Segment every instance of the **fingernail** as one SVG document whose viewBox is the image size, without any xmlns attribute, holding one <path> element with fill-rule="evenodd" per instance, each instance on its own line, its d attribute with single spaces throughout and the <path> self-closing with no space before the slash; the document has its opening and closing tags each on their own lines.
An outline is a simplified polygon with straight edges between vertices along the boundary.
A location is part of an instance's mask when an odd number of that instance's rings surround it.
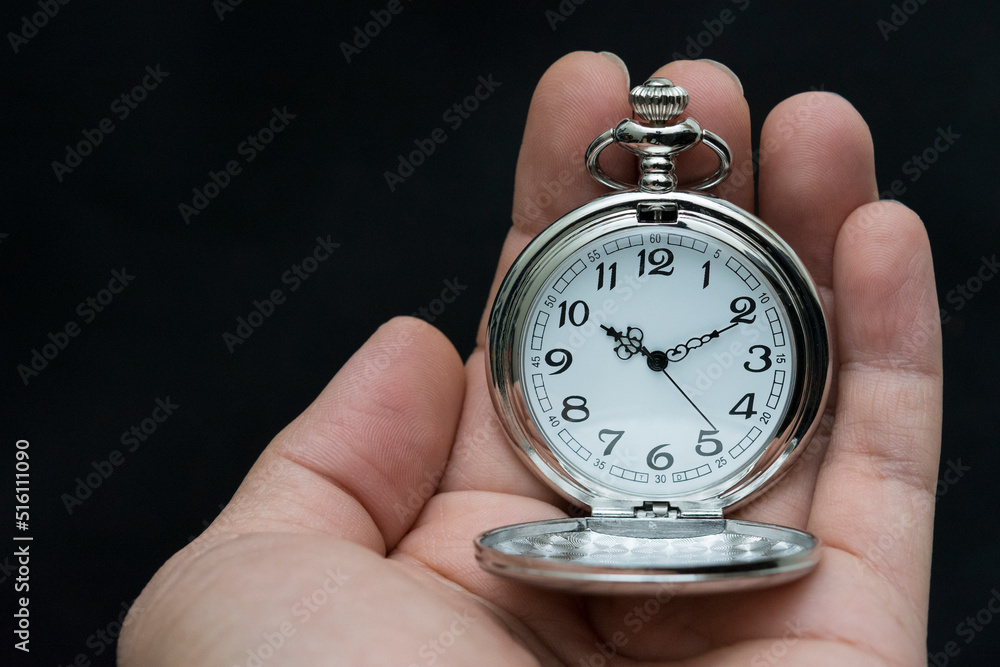
<svg viewBox="0 0 1000 667">
<path fill-rule="evenodd" d="M 741 93 L 743 92 L 743 86 L 738 76 L 727 66 L 717 61 L 709 59 L 701 59 L 701 62 L 706 62 L 716 67 L 726 73 L 736 82 L 740 89 Z"/>
<path fill-rule="evenodd" d="M 630 81 L 630 75 L 626 64 L 620 57 L 613 53 L 608 51 L 601 51 L 599 53 L 620 68 L 625 74 L 627 85 Z"/>
</svg>

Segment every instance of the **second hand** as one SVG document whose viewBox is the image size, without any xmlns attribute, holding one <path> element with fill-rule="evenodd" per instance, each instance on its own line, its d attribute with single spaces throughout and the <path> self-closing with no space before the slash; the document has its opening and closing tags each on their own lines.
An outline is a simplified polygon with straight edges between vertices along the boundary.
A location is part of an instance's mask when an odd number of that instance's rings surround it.
<svg viewBox="0 0 1000 667">
<path fill-rule="evenodd" d="M 674 380 L 667 371 L 665 367 L 655 368 L 654 360 L 654 354 L 658 356 L 655 363 L 659 363 L 659 355 L 663 355 L 663 353 L 651 353 L 640 343 L 641 337 L 632 345 L 636 347 L 635 352 L 638 352 L 649 359 L 650 368 L 654 370 L 660 370 L 670 381 L 678 391 L 710 426 L 714 430 L 718 431 L 715 426 L 692 400 Z M 609 337 L 611 337 L 620 344 L 627 337 L 612 327 L 601 325 Z M 632 343 L 632 339 L 628 338 L 629 342 Z M 664 367 L 667 362 L 663 360 Z M 724 331 L 732 327 L 727 327 Z"/>
<path fill-rule="evenodd" d="M 661 372 L 667 377 L 680 393 L 692 406 L 706 422 L 710 425 L 712 429 L 718 431 L 714 425 L 683 390 L 673 379 L 665 369 Z"/>
</svg>

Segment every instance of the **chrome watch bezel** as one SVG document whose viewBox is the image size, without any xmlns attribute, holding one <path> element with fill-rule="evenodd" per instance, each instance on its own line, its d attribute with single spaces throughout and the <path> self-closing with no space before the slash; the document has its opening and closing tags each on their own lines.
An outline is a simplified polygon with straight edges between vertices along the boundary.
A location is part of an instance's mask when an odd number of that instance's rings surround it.
<svg viewBox="0 0 1000 667">
<path fill-rule="evenodd" d="M 830 383 L 830 356 L 826 322 L 819 294 L 804 265 L 789 246 L 758 218 L 723 200 L 701 194 L 685 192 L 650 193 L 633 191 L 609 194 L 568 213 L 537 236 L 516 259 L 498 291 L 489 320 L 487 365 L 490 393 L 506 433 L 524 462 L 534 469 L 559 493 L 578 506 L 592 508 L 596 514 L 622 514 L 649 502 L 667 503 L 683 515 L 712 516 L 752 499 L 787 470 L 815 430 L 822 415 Z M 687 494 L 660 494 L 645 498 L 629 496 L 575 473 L 560 457 L 535 425 L 523 393 L 522 360 L 528 317 L 539 292 L 544 289 L 552 271 L 581 246 L 605 234 L 629 227 L 642 228 L 665 222 L 642 222 L 639 209 L 661 208 L 677 212 L 670 226 L 704 232 L 742 252 L 775 288 L 791 320 L 790 338 L 796 360 L 789 404 L 771 442 L 758 452 L 754 461 L 712 485 Z"/>
</svg>

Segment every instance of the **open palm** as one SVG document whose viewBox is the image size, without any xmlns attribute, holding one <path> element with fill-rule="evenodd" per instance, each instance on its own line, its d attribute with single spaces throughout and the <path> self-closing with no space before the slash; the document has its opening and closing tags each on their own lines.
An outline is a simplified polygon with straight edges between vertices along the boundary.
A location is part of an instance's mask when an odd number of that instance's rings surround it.
<svg viewBox="0 0 1000 667">
<path fill-rule="evenodd" d="M 923 662 L 941 406 L 940 342 L 930 250 L 921 221 L 901 204 L 877 202 L 871 136 L 851 104 L 830 93 L 808 93 L 786 100 L 768 115 L 760 140 L 759 215 L 794 247 L 821 288 L 834 349 L 834 384 L 823 424 L 796 466 L 774 488 L 732 516 L 808 529 L 824 542 L 817 571 L 790 585 L 740 594 L 672 598 L 669 591 L 643 598 L 573 596 L 535 589 L 486 574 L 474 562 L 473 539 L 481 531 L 508 524 L 564 516 L 568 506 L 522 465 L 505 439 L 487 392 L 482 327 L 477 349 L 463 366 L 451 343 L 419 319 L 399 318 L 383 326 L 350 360 L 311 406 L 274 439 L 214 525 L 160 569 L 131 610 L 118 650 L 121 665 L 630 665 L 634 664 L 739 665 L 803 664 L 814 665 L 918 664 Z M 561 59 L 544 75 L 533 98 L 518 166 L 512 229 L 503 248 L 496 285 L 520 250 L 549 222 L 603 192 L 583 168 L 583 151 L 593 137 L 628 115 L 628 75 L 614 58 L 577 52 Z M 749 111 L 736 78 L 713 62 L 674 62 L 657 72 L 691 91 L 690 115 L 725 139 L 734 152 L 734 175 L 715 192 L 749 211 L 754 205 Z M 709 151 L 680 161 L 682 179 L 711 171 Z M 605 168 L 620 175 L 635 166 L 611 158 Z"/>
</svg>

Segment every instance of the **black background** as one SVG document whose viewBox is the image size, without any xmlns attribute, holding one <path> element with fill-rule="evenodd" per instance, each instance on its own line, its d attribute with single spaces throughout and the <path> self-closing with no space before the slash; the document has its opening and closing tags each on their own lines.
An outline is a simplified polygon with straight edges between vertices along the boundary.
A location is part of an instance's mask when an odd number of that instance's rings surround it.
<svg viewBox="0 0 1000 667">
<path fill-rule="evenodd" d="M 958 460 L 969 470 L 939 486 L 928 648 L 936 654 L 955 641 L 951 664 L 986 664 L 1000 654 L 1000 618 L 970 637 L 958 625 L 984 608 L 1000 581 L 1000 546 L 995 538 L 997 317 L 1000 281 L 972 282 L 974 299 L 958 301 L 957 293 L 1000 248 L 995 194 L 999 54 L 996 4 L 927 1 L 850 3 L 676 2 L 570 2 L 558 3 L 402 3 L 402 11 L 347 62 L 341 47 L 387 3 L 242 3 L 226 13 L 208 3 L 68 3 L 15 53 L 6 37 L 2 46 L 3 189 L 0 246 L 0 308 L 3 468 L 0 514 L 4 535 L 12 534 L 14 441 L 28 439 L 31 457 L 31 655 L 16 654 L 17 664 L 68 664 L 82 653 L 95 664 L 112 664 L 114 652 L 94 635 L 114 622 L 162 562 L 211 522 L 269 439 L 305 407 L 357 347 L 386 319 L 430 306 L 450 279 L 468 287 L 433 321 L 468 355 L 510 216 L 514 168 L 531 92 L 546 67 L 569 50 L 610 50 L 626 60 L 636 84 L 679 51 L 723 61 L 742 78 L 757 132 L 769 108 L 794 93 L 815 88 L 842 93 L 864 114 L 874 134 L 880 190 L 902 181 L 901 200 L 922 214 L 932 240 L 944 326 L 946 387 L 942 472 Z M 282 289 L 287 300 L 231 354 L 222 336 L 274 289 Z M 234 158 L 241 172 L 187 225 L 177 208 Z M 393 192 L 383 174 L 439 127 L 448 138 Z M 60 182 L 51 166 L 107 117 L 116 128 Z M 158 397 L 181 406 L 133 453 L 120 444 L 121 434 L 151 415 Z M 236 147 L 285 107 L 296 118 L 249 164 Z M 26 384 L 17 370 L 72 320 L 81 332 Z M 115 448 L 125 461 L 69 514 L 63 499 Z M 293 292 L 281 275 L 312 252 L 319 235 L 341 246 Z M 76 308 L 124 267 L 135 279 L 88 323 Z M 502 85 L 456 129 L 441 116 L 490 75 Z M 158 65 L 169 75 L 122 121 L 110 105 Z M 40 11 L 34 1 L 15 0 L 0 11 L 0 30 L 21 31 L 22 17 Z M 6 538 L 0 556 L 3 599 L 11 601 L 13 542 Z M 932 154 L 939 127 L 961 135 L 946 152 Z M 2 642 L 10 649 L 13 602 L 3 602 Z M 908 162 L 929 148 L 935 162 L 917 173 Z M 736 18 L 716 35 L 709 30 L 725 8 Z"/>
</svg>

